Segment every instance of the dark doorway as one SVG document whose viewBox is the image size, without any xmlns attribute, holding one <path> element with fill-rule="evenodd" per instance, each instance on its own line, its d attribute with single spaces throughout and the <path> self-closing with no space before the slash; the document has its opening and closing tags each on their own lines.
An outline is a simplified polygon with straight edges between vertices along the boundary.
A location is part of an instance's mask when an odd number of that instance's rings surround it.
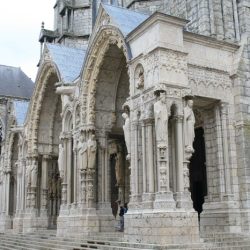
<svg viewBox="0 0 250 250">
<path fill-rule="evenodd" d="M 110 157 L 111 175 L 111 206 L 113 215 L 116 217 L 118 212 L 118 206 L 117 202 L 118 196 L 118 188 L 116 180 L 115 166 L 116 162 L 115 157 L 117 156 L 114 154 L 113 153 Z"/>
<path fill-rule="evenodd" d="M 59 215 L 59 211 L 61 203 L 61 181 L 58 166 L 57 159 L 54 159 L 50 161 L 50 165 L 48 171 L 48 223 L 48 228 L 51 229 L 56 229 L 57 227 L 57 219 Z"/>
<path fill-rule="evenodd" d="M 198 212 L 199 219 L 200 219 L 200 215 L 203 210 L 202 206 L 204 202 L 204 198 L 207 194 L 207 187 L 206 166 L 205 146 L 204 135 L 204 131 L 202 127 L 200 127 L 195 129 L 195 139 L 193 145 L 195 151 L 190 161 L 190 186 L 191 196 L 193 201 L 193 205 L 194 209 Z"/>
</svg>

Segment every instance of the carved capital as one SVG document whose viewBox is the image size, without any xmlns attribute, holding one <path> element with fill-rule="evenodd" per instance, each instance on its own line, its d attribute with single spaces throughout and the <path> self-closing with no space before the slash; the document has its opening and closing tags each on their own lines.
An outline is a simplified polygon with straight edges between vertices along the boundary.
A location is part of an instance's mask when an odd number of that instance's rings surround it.
<svg viewBox="0 0 250 250">
<path fill-rule="evenodd" d="M 229 107 L 228 103 L 222 102 L 220 105 L 221 116 L 222 115 L 227 115 L 228 113 L 228 105 Z"/>
</svg>

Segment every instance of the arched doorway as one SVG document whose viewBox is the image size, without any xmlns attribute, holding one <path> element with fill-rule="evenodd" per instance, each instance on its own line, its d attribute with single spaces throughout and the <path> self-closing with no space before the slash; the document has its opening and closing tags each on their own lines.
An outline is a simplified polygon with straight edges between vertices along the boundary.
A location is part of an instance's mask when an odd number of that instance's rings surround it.
<svg viewBox="0 0 250 250">
<path fill-rule="evenodd" d="M 16 211 L 17 203 L 17 184 L 18 164 L 17 165 L 18 158 L 18 134 L 15 133 L 13 136 L 12 148 L 11 153 L 11 167 L 9 187 L 9 200 L 8 198 L 9 203 L 8 207 L 9 209 L 8 213 L 10 217 L 11 221 L 11 225 L 10 226 L 13 230 L 13 219 L 15 215 Z"/>
<path fill-rule="evenodd" d="M 128 203 L 130 186 L 129 179 L 129 163 L 126 158 L 127 154 L 127 150 L 125 142 L 123 129 L 124 121 L 122 114 L 124 111 L 124 104 L 129 96 L 129 79 L 126 66 L 126 59 L 122 50 L 115 45 L 110 45 L 103 58 L 97 79 L 95 100 L 95 124 L 97 139 L 99 141 L 100 149 L 98 152 L 98 186 L 97 199 L 100 207 L 104 206 L 109 207 L 110 214 L 115 216 L 117 215 L 118 207 L 117 201 L 120 200 L 122 204 Z"/>
<path fill-rule="evenodd" d="M 199 220 L 200 218 L 200 214 L 202 213 L 203 209 L 202 207 L 204 202 L 204 198 L 207 194 L 207 186 L 206 165 L 205 145 L 204 134 L 204 129 L 201 127 L 199 127 L 195 129 L 195 137 L 193 145 L 195 151 L 190 160 L 190 185 L 191 197 L 193 201 L 193 205 L 194 209 L 198 212 Z"/>
<path fill-rule="evenodd" d="M 56 94 L 56 88 L 55 83 L 59 82 L 59 79 L 55 70 L 48 70 L 48 72 L 44 71 L 44 73 L 47 77 L 42 81 L 38 82 L 43 90 L 38 98 L 41 101 L 32 105 L 33 109 L 31 114 L 37 117 L 35 130 L 36 131 L 36 136 L 34 140 L 36 143 L 34 148 L 36 149 L 38 170 L 37 175 L 36 202 L 37 214 L 39 218 L 38 222 L 41 223 L 37 227 L 48 228 L 56 228 L 61 201 L 61 181 L 59 173 L 58 165 L 59 137 L 62 130 L 62 118 L 61 120 L 62 105 L 60 96 Z"/>
</svg>

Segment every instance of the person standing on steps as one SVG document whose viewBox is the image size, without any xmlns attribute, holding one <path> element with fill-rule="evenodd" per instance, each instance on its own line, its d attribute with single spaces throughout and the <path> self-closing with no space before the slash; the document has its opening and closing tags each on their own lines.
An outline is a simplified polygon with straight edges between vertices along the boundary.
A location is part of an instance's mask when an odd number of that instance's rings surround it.
<svg viewBox="0 0 250 250">
<path fill-rule="evenodd" d="M 120 208 L 119 213 L 119 219 L 120 217 L 119 222 L 119 226 L 118 231 L 123 232 L 124 230 L 124 215 L 125 211 L 123 206 L 122 205 L 120 200 L 117 201 Z"/>
</svg>

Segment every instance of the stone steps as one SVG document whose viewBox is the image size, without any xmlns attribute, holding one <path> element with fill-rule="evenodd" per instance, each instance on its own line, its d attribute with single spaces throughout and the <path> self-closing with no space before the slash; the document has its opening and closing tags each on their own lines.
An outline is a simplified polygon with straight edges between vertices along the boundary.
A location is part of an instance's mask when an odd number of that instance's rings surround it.
<svg viewBox="0 0 250 250">
<path fill-rule="evenodd" d="M 112 233 L 99 233 L 87 236 L 77 235 L 69 238 L 65 237 L 56 237 L 56 230 L 44 230 L 28 234 L 16 234 L 10 231 L 5 234 L 0 234 L 0 250 L 66 250 L 85 250 L 89 249 L 110 250 L 136 250 L 140 249 L 149 250 L 201 250 L 250 250 L 250 237 L 246 235 L 226 234 L 209 235 L 203 238 L 203 242 L 191 244 L 171 244 L 163 246 L 158 245 L 128 242 L 124 241 L 122 237 L 123 234 L 114 232 Z"/>
<path fill-rule="evenodd" d="M 8 245 L 11 244 L 14 250 L 15 249 L 19 249 L 18 247 L 22 247 L 20 249 L 27 249 L 46 250 L 54 250 L 59 249 L 66 250 L 70 250 L 75 246 L 66 246 L 55 243 L 56 244 L 51 244 L 49 243 L 31 240 L 21 239 L 7 238 L 3 238 L 5 239 L 0 239 L 0 243 L 5 245 L 8 244 Z"/>
</svg>

